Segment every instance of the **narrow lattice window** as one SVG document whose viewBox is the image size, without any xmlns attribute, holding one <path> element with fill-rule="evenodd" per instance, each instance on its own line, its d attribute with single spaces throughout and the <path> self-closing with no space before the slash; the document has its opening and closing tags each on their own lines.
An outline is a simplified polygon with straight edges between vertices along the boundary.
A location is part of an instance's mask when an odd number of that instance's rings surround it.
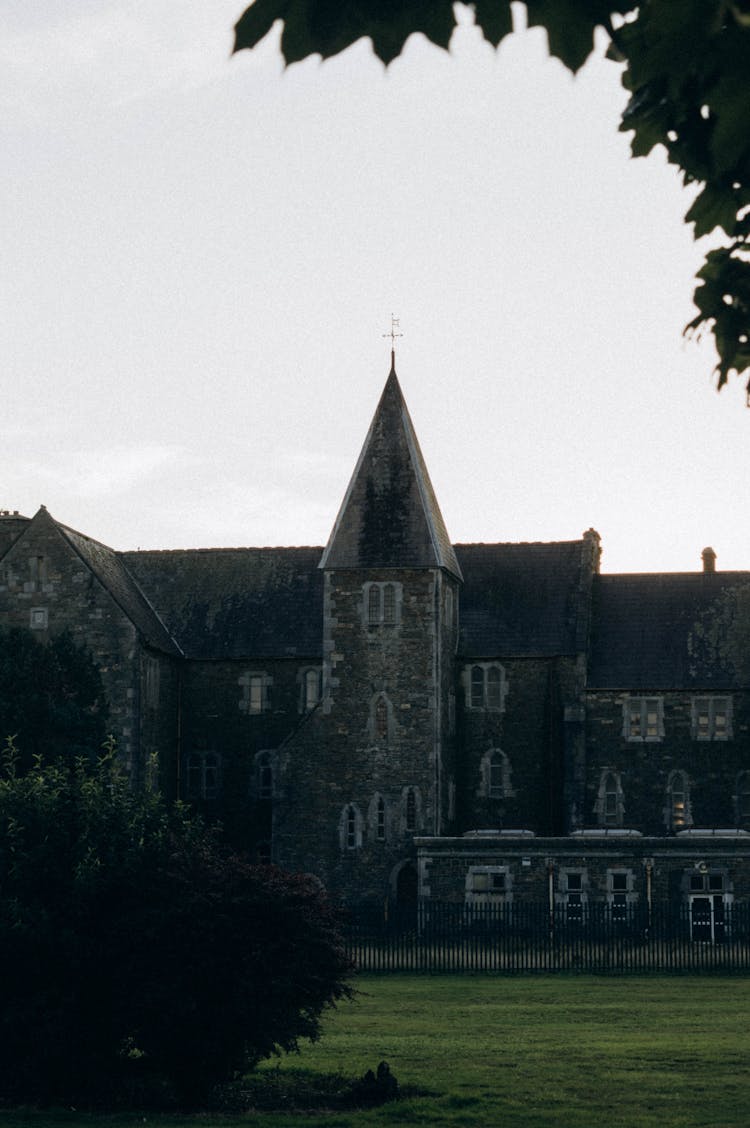
<svg viewBox="0 0 750 1128">
<path fill-rule="evenodd" d="M 478 665 L 471 668 L 471 707 L 481 708 L 484 704 L 484 669 Z"/>
<path fill-rule="evenodd" d="M 489 773 L 489 794 L 491 798 L 501 798 L 504 793 L 504 766 L 502 758 L 495 753 L 490 762 Z"/>
<path fill-rule="evenodd" d="M 378 624 L 381 620 L 381 588 L 374 584 L 369 588 L 368 603 L 368 619 L 371 624 Z"/>
<path fill-rule="evenodd" d="M 487 706 L 490 708 L 500 708 L 502 704 L 502 677 L 500 667 L 494 666 L 487 669 Z"/>
<path fill-rule="evenodd" d="M 416 830 L 417 822 L 417 818 L 416 797 L 413 789 L 409 789 L 406 794 L 405 815 L 406 830 L 412 832 Z"/>
<path fill-rule="evenodd" d="M 357 844 L 357 839 L 356 812 L 354 807 L 350 805 L 346 810 L 345 828 L 346 842 L 347 849 L 355 849 Z"/>
<path fill-rule="evenodd" d="M 396 592 L 394 584 L 385 584 L 383 588 L 383 621 L 387 624 L 392 624 L 396 622 Z"/>
<path fill-rule="evenodd" d="M 382 696 L 377 699 L 375 707 L 375 721 L 374 728 L 376 740 L 383 741 L 387 740 L 388 732 L 388 710 L 385 698 Z"/>
<path fill-rule="evenodd" d="M 381 841 L 385 840 L 386 832 L 386 817 L 385 802 L 381 795 L 378 799 L 376 813 L 376 838 Z"/>
<path fill-rule="evenodd" d="M 604 786 L 603 817 L 604 825 L 617 825 L 619 821 L 619 791 L 617 779 L 611 772 L 606 776 Z"/>
</svg>

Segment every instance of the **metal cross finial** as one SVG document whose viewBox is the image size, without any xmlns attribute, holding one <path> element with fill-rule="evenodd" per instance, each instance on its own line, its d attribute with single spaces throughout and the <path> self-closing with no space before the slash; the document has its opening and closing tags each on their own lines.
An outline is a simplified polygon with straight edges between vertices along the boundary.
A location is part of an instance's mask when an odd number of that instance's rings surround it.
<svg viewBox="0 0 750 1128">
<path fill-rule="evenodd" d="M 395 339 L 403 336 L 403 333 L 399 331 L 400 327 L 400 318 L 396 318 L 392 313 L 391 318 L 391 328 L 390 332 L 381 335 L 384 337 L 390 337 L 392 342 L 392 351 L 395 351 Z"/>
</svg>

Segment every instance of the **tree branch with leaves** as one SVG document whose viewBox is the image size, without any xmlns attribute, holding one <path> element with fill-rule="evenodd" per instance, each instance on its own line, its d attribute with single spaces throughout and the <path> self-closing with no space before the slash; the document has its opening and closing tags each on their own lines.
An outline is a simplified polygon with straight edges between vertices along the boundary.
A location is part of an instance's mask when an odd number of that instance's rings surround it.
<svg viewBox="0 0 750 1128">
<path fill-rule="evenodd" d="M 680 169 L 684 183 L 699 188 L 685 219 L 698 239 L 718 231 L 722 243 L 707 252 L 693 297 L 698 313 L 684 329 L 687 335 L 713 334 L 718 356 L 717 385 L 720 389 L 734 372 L 739 375 L 750 368 L 750 0 L 645 0 L 641 3 L 606 0 L 526 0 L 527 25 L 545 28 L 550 52 L 575 74 L 594 51 L 594 33 L 602 28 L 610 38 L 609 58 L 624 66 L 623 83 L 630 95 L 619 129 L 633 132 L 632 156 L 644 156 L 662 144 L 670 161 Z M 419 32 L 446 51 L 457 22 L 451 0 L 255 0 L 236 23 L 234 51 L 255 47 L 278 20 L 282 21 L 281 51 L 288 65 L 315 54 L 328 59 L 363 37 L 371 38 L 374 52 L 386 65 L 400 55 L 410 34 Z M 512 0 L 476 0 L 471 6 L 485 39 L 496 48 L 513 31 Z"/>
</svg>

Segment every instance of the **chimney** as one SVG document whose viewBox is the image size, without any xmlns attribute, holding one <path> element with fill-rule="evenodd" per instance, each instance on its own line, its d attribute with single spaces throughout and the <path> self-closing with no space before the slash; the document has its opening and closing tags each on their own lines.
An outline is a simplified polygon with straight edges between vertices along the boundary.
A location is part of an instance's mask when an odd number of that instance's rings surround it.
<svg viewBox="0 0 750 1128">
<path fill-rule="evenodd" d="M 703 574 L 713 574 L 716 569 L 716 554 L 712 547 L 707 547 L 702 550 Z"/>
</svg>

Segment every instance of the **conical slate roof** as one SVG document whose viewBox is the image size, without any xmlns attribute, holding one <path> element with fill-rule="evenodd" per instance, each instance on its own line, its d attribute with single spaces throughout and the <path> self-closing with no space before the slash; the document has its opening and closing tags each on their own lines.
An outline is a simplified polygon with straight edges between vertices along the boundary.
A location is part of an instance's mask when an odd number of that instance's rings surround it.
<svg viewBox="0 0 750 1128">
<path fill-rule="evenodd" d="M 441 567 L 461 580 L 461 571 L 446 529 L 395 371 L 393 364 L 328 543 L 320 563 L 321 568 L 339 569 Z"/>
</svg>

